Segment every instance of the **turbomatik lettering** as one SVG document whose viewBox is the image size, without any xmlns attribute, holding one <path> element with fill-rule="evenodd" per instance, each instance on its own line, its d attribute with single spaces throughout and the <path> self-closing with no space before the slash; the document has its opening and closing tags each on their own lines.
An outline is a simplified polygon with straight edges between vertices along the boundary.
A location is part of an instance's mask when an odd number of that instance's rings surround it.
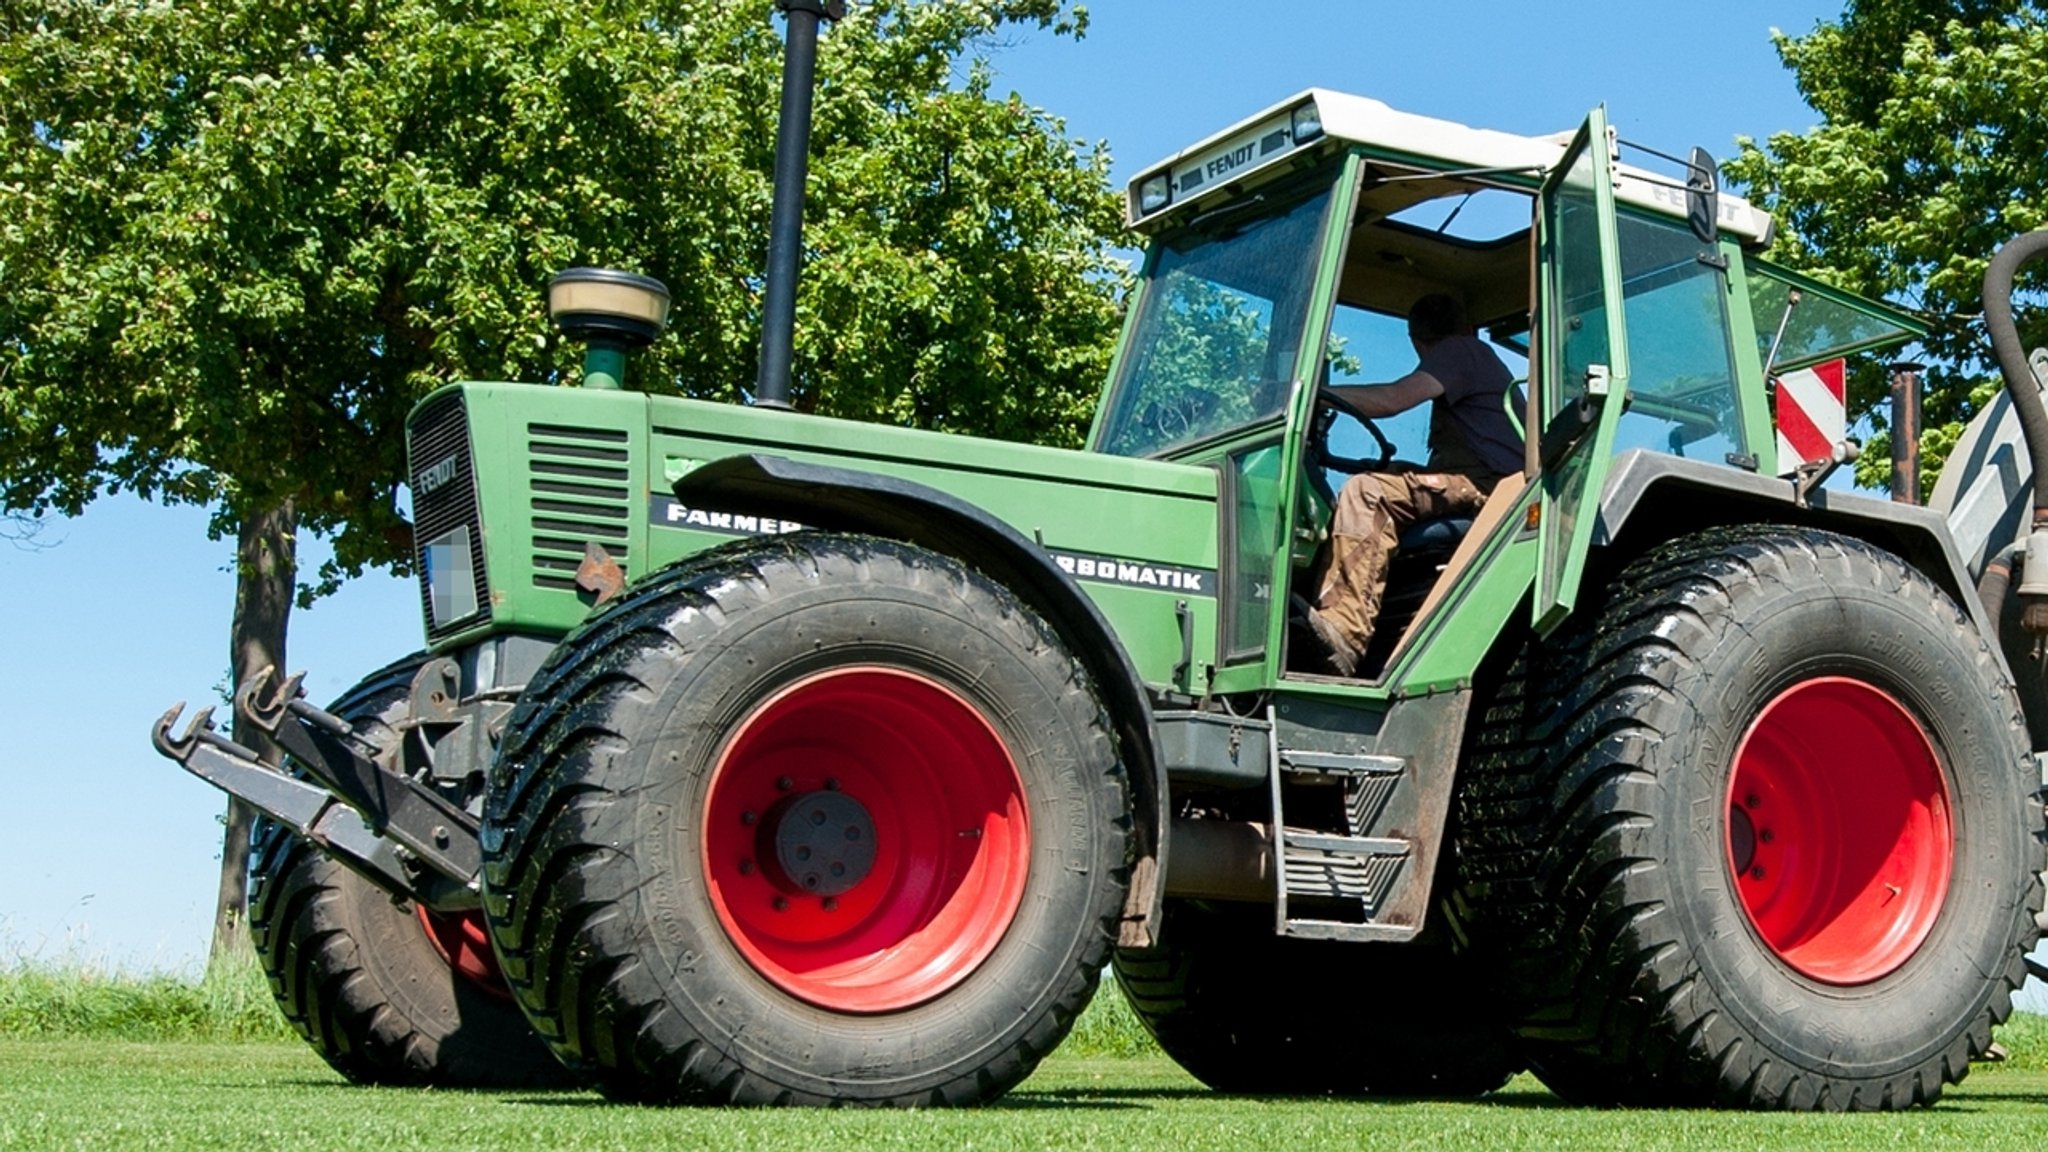
<svg viewBox="0 0 2048 1152">
<path fill-rule="evenodd" d="M 1061 569 L 1076 579 L 1138 587 L 1149 587 L 1209 595 L 1213 573 L 1174 566 L 1148 564 L 1113 557 L 1080 555 L 1048 550 L 1049 554 Z"/>
</svg>

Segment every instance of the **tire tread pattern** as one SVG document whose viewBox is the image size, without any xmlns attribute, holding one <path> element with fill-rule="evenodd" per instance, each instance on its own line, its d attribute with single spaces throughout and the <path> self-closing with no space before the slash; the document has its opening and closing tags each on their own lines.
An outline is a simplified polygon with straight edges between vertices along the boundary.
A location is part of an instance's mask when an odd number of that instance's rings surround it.
<svg viewBox="0 0 2048 1152">
<path fill-rule="evenodd" d="M 390 923 L 394 914 L 409 922 L 413 909 L 394 910 L 382 893 L 308 842 L 267 820 L 259 820 L 254 834 L 249 920 L 256 955 L 284 1017 L 329 1065 L 354 1083 L 377 1085 L 504 1088 L 569 1086 L 575 1080 L 540 1044 L 510 1001 L 467 987 L 458 990 L 450 1018 L 415 1018 L 392 1003 L 395 990 L 384 987 L 364 950 L 382 946 L 404 953 L 379 957 L 380 966 L 418 964 L 425 979 L 464 981 L 451 973 L 414 923 Z M 410 682 L 424 658 L 415 654 L 373 673 L 328 709 L 352 723 L 372 744 L 397 738 L 386 718 L 406 703 Z M 464 1031 L 484 1035 L 454 1039 Z"/>
<path fill-rule="evenodd" d="M 1740 627 L 1734 606 L 1759 587 L 1870 582 L 1969 637 L 1980 684 L 2002 683 L 1997 659 L 1941 590 L 1895 557 L 1861 541 L 1813 529 L 1744 525 L 1681 538 L 1628 565 L 1598 604 L 1581 605 L 1580 622 L 1523 649 L 1494 691 L 1481 700 L 1468 743 L 1454 818 L 1456 883 L 1447 905 L 1460 945 L 1504 973 L 1512 1013 L 1538 1074 L 1565 1097 L 1589 1103 L 1857 1110 L 1930 1103 L 1986 1048 L 2024 976 L 2024 947 L 2014 946 L 1983 1011 L 1930 1062 L 1879 1083 L 1841 1084 L 1747 1051 L 1756 1044 L 1729 1021 L 1674 930 L 1659 859 L 1642 848 L 1655 818 L 1618 800 L 1642 785 L 1646 750 L 1684 735 L 1659 728 L 1675 701 L 1669 683 L 1717 629 Z M 2034 940 L 2043 887 L 2036 873 L 1998 930 L 2025 944 Z M 2024 801 L 2038 869 L 2042 816 L 2039 797 L 2028 790 Z M 2013 700 L 2006 723 L 2016 747 L 2026 746 L 2024 723 Z"/>
<path fill-rule="evenodd" d="M 635 898 L 633 862 L 614 846 L 624 814 L 640 802 L 610 779 L 606 768 L 630 743 L 612 717 L 624 701 L 651 699 L 655 689 L 633 671 L 652 658 L 683 652 L 682 633 L 715 639 L 728 614 L 762 610 L 786 581 L 908 582 L 969 605 L 1035 661 L 1057 664 L 1070 708 L 1085 708 L 1111 770 L 1093 786 L 1114 792 L 1115 833 L 1128 846 L 1131 825 L 1123 767 L 1116 761 L 1110 724 L 1079 661 L 1069 655 L 1057 634 L 1006 590 L 949 558 L 882 539 L 810 533 L 735 543 L 651 574 L 568 636 L 538 672 L 509 721 L 487 798 L 484 838 L 486 910 L 507 978 L 526 1013 L 557 1054 L 613 1098 L 653 1103 L 955 1105 L 991 1100 L 1021 1079 L 1060 1041 L 1094 991 L 1121 914 L 1121 892 L 1129 877 L 1128 851 L 1112 873 L 1119 897 L 1094 909 L 1099 946 L 1088 949 L 1060 980 L 1048 1006 L 1002 1058 L 913 1093 L 875 1096 L 826 1094 L 783 1083 L 742 1064 L 679 1016 L 640 957 L 646 940 L 620 904 Z M 822 570 L 819 548 L 856 565 L 858 572 Z"/>
</svg>

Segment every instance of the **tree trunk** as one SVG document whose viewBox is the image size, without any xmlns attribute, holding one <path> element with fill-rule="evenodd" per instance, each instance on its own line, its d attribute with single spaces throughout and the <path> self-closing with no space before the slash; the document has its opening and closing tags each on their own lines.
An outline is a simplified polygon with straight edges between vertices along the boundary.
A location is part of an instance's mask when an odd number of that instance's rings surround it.
<svg viewBox="0 0 2048 1152">
<path fill-rule="evenodd" d="M 277 506 L 243 515 L 238 533 L 236 599 L 231 628 L 231 675 L 235 691 L 267 667 L 285 673 L 287 625 L 296 585 L 295 538 L 297 523 L 294 503 L 287 500 Z M 240 801 L 231 799 L 228 805 L 209 965 L 249 949 L 245 921 L 250 843 L 254 812 Z M 236 715 L 231 737 L 273 765 L 281 763 L 281 752 L 269 738 Z"/>
</svg>

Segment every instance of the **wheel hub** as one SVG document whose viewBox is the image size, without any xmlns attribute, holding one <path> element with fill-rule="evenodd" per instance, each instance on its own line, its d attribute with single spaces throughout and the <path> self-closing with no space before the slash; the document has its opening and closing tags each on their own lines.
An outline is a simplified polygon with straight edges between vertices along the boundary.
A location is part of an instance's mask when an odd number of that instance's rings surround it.
<svg viewBox="0 0 2048 1152">
<path fill-rule="evenodd" d="M 796 890 L 821 897 L 834 897 L 852 890 L 866 878 L 875 860 L 875 827 L 865 805 L 828 785 L 827 789 L 809 792 L 779 806 L 768 822 L 774 853 L 785 880 Z"/>
</svg>

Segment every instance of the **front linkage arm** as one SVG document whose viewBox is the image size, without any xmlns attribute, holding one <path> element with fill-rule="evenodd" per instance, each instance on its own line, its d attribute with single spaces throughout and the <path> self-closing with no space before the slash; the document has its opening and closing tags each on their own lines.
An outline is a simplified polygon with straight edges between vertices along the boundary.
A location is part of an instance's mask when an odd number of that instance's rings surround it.
<svg viewBox="0 0 2048 1152">
<path fill-rule="evenodd" d="M 185 704 L 174 705 L 156 724 L 152 742 L 162 755 L 319 846 L 393 896 L 418 900 L 442 912 L 477 906 L 481 857 L 476 819 L 425 785 L 380 765 L 348 723 L 302 699 L 300 676 L 281 681 L 268 668 L 237 692 L 236 709 L 242 718 L 273 737 L 293 759 L 303 779 L 264 765 L 258 755 L 212 729 L 212 708 L 200 709 L 182 737 L 171 735 Z"/>
</svg>

